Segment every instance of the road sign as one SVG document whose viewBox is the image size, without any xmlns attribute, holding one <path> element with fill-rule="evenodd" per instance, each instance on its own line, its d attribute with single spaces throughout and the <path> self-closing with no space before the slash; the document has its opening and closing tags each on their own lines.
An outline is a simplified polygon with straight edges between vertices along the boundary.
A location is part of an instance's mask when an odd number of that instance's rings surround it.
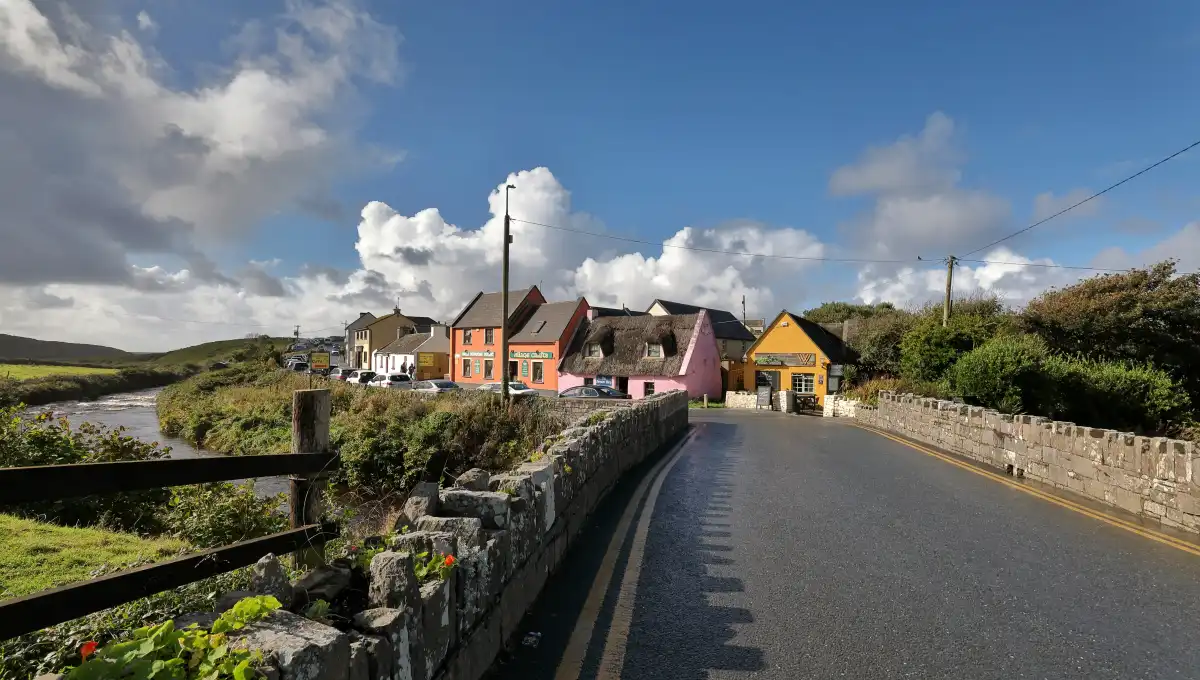
<svg viewBox="0 0 1200 680">
<path fill-rule="evenodd" d="M 313 370 L 327 370 L 330 366 L 330 356 L 328 352 L 312 352 L 310 355 L 310 368 Z"/>
</svg>

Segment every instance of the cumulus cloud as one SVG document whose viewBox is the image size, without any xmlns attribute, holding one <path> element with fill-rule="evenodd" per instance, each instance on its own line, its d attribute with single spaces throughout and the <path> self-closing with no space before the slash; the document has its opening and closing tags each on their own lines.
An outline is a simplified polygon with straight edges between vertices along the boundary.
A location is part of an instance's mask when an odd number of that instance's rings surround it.
<svg viewBox="0 0 1200 680">
<path fill-rule="evenodd" d="M 1194 221 L 1186 224 L 1176 231 L 1160 241 L 1140 250 L 1132 251 L 1119 247 L 1112 247 L 1102 250 L 1094 259 L 1094 266 L 1119 269 L 1143 266 L 1169 259 L 1178 260 L 1178 271 L 1200 271 L 1200 221 Z"/>
<path fill-rule="evenodd" d="M 1042 192 L 1035 197 L 1033 211 L 1033 220 L 1038 221 L 1046 219 L 1083 201 L 1095 192 L 1085 188 L 1077 188 L 1057 197 L 1053 192 Z M 1103 197 L 1098 197 L 1076 207 L 1062 217 L 1087 217 L 1097 215 L 1100 211 L 1104 201 Z"/>
<path fill-rule="evenodd" d="M 112 30 L 112 17 L 82 16 L 68 5 L 9 0 L 0 4 L 0 86 L 5 102 L 0 111 L 0 153 L 0 240 L 0 283 L 17 284 L 64 282 L 112 284 L 149 288 L 183 285 L 130 266 L 129 255 L 177 255 L 193 261 L 206 246 L 240 238 L 265 217 L 289 206 L 334 215 L 336 206 L 312 197 L 333 178 L 363 169 L 364 158 L 381 162 L 377 149 L 361 153 L 351 140 L 352 121 L 343 114 L 357 81 L 391 82 L 399 75 L 398 35 L 347 0 L 288 0 L 284 13 L 245 31 L 236 60 L 213 72 L 221 74 L 190 89 L 177 88 L 170 65 L 126 29 Z M 191 280 L 212 281 L 216 277 L 191 263 Z M 136 23 L 149 36 L 151 17 L 139 15 Z"/>
</svg>

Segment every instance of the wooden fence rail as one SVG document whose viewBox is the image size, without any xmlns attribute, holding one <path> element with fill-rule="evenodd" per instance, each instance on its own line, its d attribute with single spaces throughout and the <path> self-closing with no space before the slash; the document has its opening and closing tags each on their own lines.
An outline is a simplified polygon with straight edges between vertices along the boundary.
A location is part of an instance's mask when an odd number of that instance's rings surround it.
<svg viewBox="0 0 1200 680">
<path fill-rule="evenodd" d="M 0 639 L 10 638 L 253 564 L 264 555 L 296 553 L 297 566 L 311 568 L 322 563 L 324 543 L 339 536 L 337 525 L 320 523 L 321 479 L 338 467 L 338 455 L 329 453 L 329 423 L 331 403 L 329 390 L 297 390 L 293 396 L 292 454 L 105 463 L 0 469 L 0 505 L 23 503 L 267 476 L 291 475 L 289 501 L 290 530 L 86 581 L 0 602 Z"/>
</svg>

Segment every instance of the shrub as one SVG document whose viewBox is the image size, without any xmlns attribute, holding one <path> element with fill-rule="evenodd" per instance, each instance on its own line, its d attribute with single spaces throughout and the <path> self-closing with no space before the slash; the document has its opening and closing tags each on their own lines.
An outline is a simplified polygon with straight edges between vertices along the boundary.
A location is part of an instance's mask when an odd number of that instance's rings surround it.
<svg viewBox="0 0 1200 680">
<path fill-rule="evenodd" d="M 994 338 L 959 358 L 950 372 L 950 382 L 955 393 L 972 403 L 1010 413 L 1022 413 L 1027 409 L 1044 412 L 1053 396 L 1054 389 L 1043 368 L 1048 353 L 1045 344 L 1041 339 L 1031 335 L 1017 335 Z"/>
<path fill-rule="evenodd" d="M 943 381 L 935 382 L 928 382 L 914 381 L 903 378 L 876 378 L 867 381 L 847 391 L 846 396 L 871 405 L 877 405 L 879 392 L 886 391 L 897 393 L 910 393 L 925 397 L 944 398 L 950 398 L 949 385 Z"/>
<path fill-rule="evenodd" d="M 900 344 L 900 375 L 912 381 L 936 381 L 941 379 L 960 357 L 975 347 L 975 338 L 959 323 L 943 326 L 938 322 L 923 320 L 905 334 Z"/>
<path fill-rule="evenodd" d="M 203 548 L 218 547 L 283 531 L 288 527 L 288 517 L 279 509 L 287 502 L 284 494 L 266 497 L 257 497 L 252 481 L 239 485 L 223 482 L 174 488 L 164 522 L 167 532 L 184 539 L 195 546 Z"/>
<path fill-rule="evenodd" d="M 897 310 L 891 302 L 882 302 L 874 304 L 860 304 L 835 301 L 833 302 L 826 302 L 815 308 L 803 312 L 801 316 L 817 323 L 839 323 L 851 319 L 864 319 L 879 315 L 893 314 Z"/>
<path fill-rule="evenodd" d="M 1046 360 L 1045 369 L 1056 386 L 1056 402 L 1048 415 L 1055 418 L 1092 426 L 1147 433 L 1162 433 L 1186 425 L 1190 419 L 1191 401 L 1184 388 L 1166 372 L 1148 365 L 1117 362 L 1103 362 L 1082 358 L 1067 358 L 1055 356 Z"/>
<path fill-rule="evenodd" d="M 866 377 L 896 376 L 900 375 L 900 343 L 904 336 L 916 323 L 916 317 L 908 312 L 897 311 L 892 313 L 875 315 L 868 318 L 856 319 L 847 344 L 859 354 L 859 368 Z M 853 382 L 848 375 L 847 382 Z"/>
</svg>

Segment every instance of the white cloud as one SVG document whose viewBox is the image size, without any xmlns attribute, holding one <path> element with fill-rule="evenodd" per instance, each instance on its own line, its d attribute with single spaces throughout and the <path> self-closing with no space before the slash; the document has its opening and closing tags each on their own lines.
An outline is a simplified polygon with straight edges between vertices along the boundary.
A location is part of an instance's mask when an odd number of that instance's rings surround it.
<svg viewBox="0 0 1200 680">
<path fill-rule="evenodd" d="M 1094 266 L 1120 269 L 1144 266 L 1170 259 L 1178 260 L 1177 270 L 1183 272 L 1200 271 L 1200 221 L 1192 221 L 1162 240 L 1143 249 L 1132 253 L 1121 247 L 1112 247 L 1102 250 L 1093 260 Z"/>
<path fill-rule="evenodd" d="M 955 144 L 955 122 L 940 111 L 928 116 L 923 131 L 916 137 L 905 135 L 886 147 L 870 147 L 858 162 L 838 168 L 831 176 L 830 189 L 834 195 L 843 196 L 866 194 L 927 193 L 952 188 L 960 179 L 959 163 L 963 159 Z"/>
<path fill-rule="evenodd" d="M 1035 197 L 1033 211 L 1033 220 L 1038 221 L 1046 219 L 1086 199 L 1094 193 L 1090 190 L 1085 188 L 1076 188 L 1058 197 L 1052 192 L 1042 192 Z M 1094 216 L 1099 213 L 1104 201 L 1103 197 L 1098 197 L 1080 205 L 1062 216 L 1063 218 L 1072 217 L 1085 217 Z"/>
<path fill-rule="evenodd" d="M 141 10 L 136 17 L 136 21 L 139 29 L 148 32 L 152 32 L 157 29 L 157 24 L 145 10 Z"/>
</svg>

